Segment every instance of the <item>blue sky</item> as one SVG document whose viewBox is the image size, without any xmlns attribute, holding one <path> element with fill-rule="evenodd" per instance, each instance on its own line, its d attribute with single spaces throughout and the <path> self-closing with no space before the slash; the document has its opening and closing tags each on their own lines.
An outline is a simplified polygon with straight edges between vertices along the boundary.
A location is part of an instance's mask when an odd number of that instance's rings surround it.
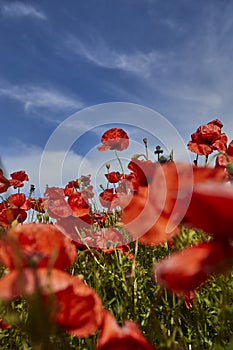
<svg viewBox="0 0 233 350">
<path fill-rule="evenodd" d="M 0 84 L 1 124 L 0 153 L 4 166 L 8 172 L 20 169 L 28 170 L 33 183 L 38 183 L 38 165 L 48 140 L 59 125 L 75 113 L 91 106 L 113 102 L 123 102 L 141 105 L 159 112 L 173 125 L 186 143 L 198 126 L 216 118 L 222 119 L 224 126 L 224 131 L 233 139 L 232 97 L 233 93 L 233 2 L 225 0 L 175 0 L 70 0 L 66 2 L 58 0 L 22 1 L 0 0 Z M 104 129 L 100 127 L 82 138 L 78 145 L 68 152 L 64 149 L 48 150 L 52 165 L 45 168 L 49 184 L 56 183 L 52 160 L 64 151 L 69 162 L 65 172 L 65 180 L 76 176 L 73 165 L 85 160 L 87 164 L 86 171 L 90 171 L 99 164 L 94 153 L 87 160 L 88 147 L 95 147 Z M 146 135 L 137 129 L 129 128 L 132 137 L 138 140 Z M 98 122 L 98 115 L 93 113 L 93 123 Z M 86 118 L 81 118 L 84 125 Z M 144 118 L 138 115 L 134 118 Z"/>
</svg>

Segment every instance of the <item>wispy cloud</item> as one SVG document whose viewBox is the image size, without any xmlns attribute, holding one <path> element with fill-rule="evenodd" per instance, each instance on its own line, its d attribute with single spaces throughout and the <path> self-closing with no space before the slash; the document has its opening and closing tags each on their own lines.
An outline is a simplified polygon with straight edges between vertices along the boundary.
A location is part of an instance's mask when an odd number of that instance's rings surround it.
<svg viewBox="0 0 233 350">
<path fill-rule="evenodd" d="M 47 88 L 39 86 L 29 85 L 16 85 L 4 84 L 0 82 L 0 97 L 6 97 L 19 102 L 22 104 L 26 112 L 28 112 L 32 110 L 43 109 L 59 111 L 70 109 L 79 109 L 84 107 L 83 103 L 80 99 L 76 99 L 56 90 L 52 88 Z"/>
<path fill-rule="evenodd" d="M 117 51 L 116 49 L 112 49 L 102 38 L 96 38 L 92 40 L 83 40 L 73 35 L 69 35 L 65 41 L 65 46 L 72 52 L 80 56 L 99 67 L 110 69 L 117 69 L 125 71 L 139 75 L 143 77 L 150 77 L 151 66 L 159 66 L 161 62 L 161 57 L 159 53 L 154 50 L 147 52 L 136 51 L 131 53 Z"/>
<path fill-rule="evenodd" d="M 23 3 L 18 1 L 13 2 L 7 1 L 9 2 L 2 3 L 0 6 L 1 12 L 4 16 L 11 17 L 31 17 L 36 18 L 42 20 L 47 20 L 47 15 L 42 11 L 35 7 L 30 4 Z"/>
</svg>

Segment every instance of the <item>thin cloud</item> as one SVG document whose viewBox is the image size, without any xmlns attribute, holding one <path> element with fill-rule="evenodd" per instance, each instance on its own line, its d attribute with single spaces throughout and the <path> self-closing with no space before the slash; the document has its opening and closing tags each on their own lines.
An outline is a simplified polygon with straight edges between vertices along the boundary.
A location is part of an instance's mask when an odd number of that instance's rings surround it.
<svg viewBox="0 0 233 350">
<path fill-rule="evenodd" d="M 104 41 L 103 39 L 99 38 L 89 42 L 80 40 L 80 39 L 70 34 L 65 41 L 65 46 L 72 52 L 80 56 L 99 67 L 110 69 L 117 69 L 125 71 L 139 75 L 143 77 L 149 77 L 152 65 L 155 66 L 159 66 L 161 62 L 161 57 L 159 53 L 153 50 L 145 53 L 140 51 L 136 51 L 133 53 L 119 52 L 115 49 L 111 49 Z"/>
<path fill-rule="evenodd" d="M 21 2 L 15 1 L 17 2 L 11 2 L 5 3 L 1 5 L 1 11 L 4 16 L 17 18 L 24 17 L 31 17 L 36 18 L 42 20 L 47 20 L 47 17 L 45 13 L 29 4 L 26 4 Z"/>
<path fill-rule="evenodd" d="M 20 85 L 0 84 L 0 96 L 9 98 L 16 101 L 20 102 L 23 106 L 26 112 L 28 112 L 32 110 L 43 109 L 60 111 L 69 109 L 76 110 L 84 107 L 83 102 L 77 99 L 68 96 L 60 92 L 50 88 L 46 88 L 38 86 L 24 85 Z"/>
</svg>

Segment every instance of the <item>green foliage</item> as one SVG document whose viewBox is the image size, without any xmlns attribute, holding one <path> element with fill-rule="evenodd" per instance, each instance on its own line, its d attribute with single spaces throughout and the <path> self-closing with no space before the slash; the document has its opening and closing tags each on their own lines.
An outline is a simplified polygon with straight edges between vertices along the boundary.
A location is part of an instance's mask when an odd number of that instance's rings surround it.
<svg viewBox="0 0 233 350">
<path fill-rule="evenodd" d="M 185 349 L 189 350 L 212 349 L 217 350 L 222 349 L 233 350 L 233 274 L 231 273 L 225 276 L 211 277 L 207 283 L 199 288 L 195 295 L 192 309 L 187 309 L 184 303 L 184 296 L 179 297 L 166 291 L 157 285 L 152 272 L 152 265 L 169 254 L 172 251 L 180 249 L 205 237 L 202 232 L 182 228 L 182 233 L 173 240 L 174 246 L 170 247 L 167 243 L 158 247 L 148 247 L 140 245 L 135 242 L 130 244 L 130 252 L 135 257 L 131 259 L 116 249 L 111 255 L 92 248 L 80 251 L 75 263 L 69 269 L 70 274 L 82 276 L 86 283 L 94 288 L 101 298 L 105 308 L 113 313 L 120 325 L 128 318 L 136 322 L 149 342 L 154 345 L 156 349 Z M 0 332 L 0 349 L 15 349 L 24 350 L 35 349 L 39 350 L 46 349 L 95 349 L 98 334 L 86 339 L 79 339 L 66 334 L 58 328 L 53 328 L 53 337 L 49 336 L 51 329 L 43 329 L 43 324 L 49 324 L 46 320 L 47 313 L 38 302 L 38 297 L 30 305 L 25 299 L 18 299 L 14 301 L 1 304 L 1 317 L 13 325 L 12 328 Z M 38 339 L 44 339 L 43 344 L 38 343 Z"/>
</svg>

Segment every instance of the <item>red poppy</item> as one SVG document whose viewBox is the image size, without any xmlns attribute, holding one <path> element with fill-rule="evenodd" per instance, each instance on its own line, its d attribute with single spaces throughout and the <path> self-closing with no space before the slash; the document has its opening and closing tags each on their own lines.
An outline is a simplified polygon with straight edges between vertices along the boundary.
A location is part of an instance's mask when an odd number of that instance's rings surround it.
<svg viewBox="0 0 233 350">
<path fill-rule="evenodd" d="M 138 186 L 147 186 L 150 182 L 154 174 L 156 164 L 150 161 L 151 160 L 144 161 L 137 159 L 132 159 L 128 165 L 128 167 L 132 172 L 133 176 L 131 180 L 132 184 L 133 184 L 134 190 L 137 190 Z"/>
<path fill-rule="evenodd" d="M 103 145 L 99 146 L 98 145 L 98 150 L 102 152 L 108 150 L 116 150 L 121 151 L 128 148 L 129 144 L 129 138 L 127 134 L 123 129 L 119 128 L 112 128 L 108 130 L 102 135 L 101 141 Z"/>
<path fill-rule="evenodd" d="M 76 181 L 72 180 L 74 181 L 69 181 L 67 185 L 65 186 L 64 191 L 65 196 L 70 196 L 75 190 L 79 189 L 79 180 L 74 180 Z"/>
<path fill-rule="evenodd" d="M 10 183 L 8 179 L 3 175 L 3 172 L 1 168 L 0 170 L 0 193 L 2 193 L 6 192 L 10 185 Z"/>
<path fill-rule="evenodd" d="M 6 330 L 12 327 L 11 326 L 11 325 L 1 319 L 0 320 L 0 329 L 2 330 Z"/>
<path fill-rule="evenodd" d="M 46 190 L 44 199 L 43 204 L 44 202 L 44 206 L 48 211 L 49 216 L 56 219 L 63 217 L 67 217 L 71 215 L 72 215 L 72 211 L 65 198 L 65 196 L 64 192 L 62 188 L 52 187 L 51 187 Z"/>
<path fill-rule="evenodd" d="M 233 163 L 233 139 L 228 146 L 225 152 L 225 154 L 219 154 L 216 158 L 216 167 L 221 167 L 226 168 L 228 163 Z"/>
<path fill-rule="evenodd" d="M 39 267 L 52 266 L 58 268 L 64 269 L 70 266 L 76 260 L 76 251 L 75 247 L 68 238 L 65 237 L 54 225 L 48 224 L 42 224 L 29 223 L 22 225 L 18 225 L 7 232 L 7 234 L 0 239 L 0 259 L 4 265 L 11 269 L 15 268 L 19 268 L 27 266 L 34 266 Z"/>
<path fill-rule="evenodd" d="M 169 258 L 163 260 L 156 264 L 154 268 L 157 282 L 162 286 L 176 293 L 187 293 L 195 289 L 208 279 L 210 274 L 217 274 L 225 272 L 228 269 L 232 267 L 233 261 L 233 248 L 229 243 L 218 240 L 193 246 L 172 254 Z"/>
<path fill-rule="evenodd" d="M 86 247 L 83 240 L 83 235 L 84 237 L 86 236 L 85 232 L 89 229 L 92 222 L 89 214 L 79 217 L 71 216 L 60 218 L 57 219 L 57 221 L 56 225 L 61 232 L 75 243 L 78 247 L 82 248 L 86 248 Z"/>
<path fill-rule="evenodd" d="M 153 347 L 148 343 L 139 329 L 136 323 L 129 321 L 125 321 L 124 327 L 120 327 L 117 323 L 113 315 L 112 315 L 107 311 L 105 311 L 101 328 L 101 332 L 98 341 L 96 349 L 99 350 L 132 350 L 130 349 L 139 350 L 153 350 Z"/>
<path fill-rule="evenodd" d="M 15 188 L 23 187 L 24 185 L 24 181 L 29 181 L 28 175 L 27 175 L 25 171 L 19 171 L 15 172 L 12 172 L 14 173 L 10 174 L 12 179 L 10 181 L 11 186 L 13 186 Z"/>
<path fill-rule="evenodd" d="M 93 186 L 88 186 L 86 187 L 81 189 L 81 191 L 82 195 L 88 199 L 90 199 L 94 197 Z"/>
<path fill-rule="evenodd" d="M 48 187 L 46 190 L 45 194 L 45 198 L 47 198 L 47 197 L 52 200 L 61 199 L 59 198 L 64 198 L 64 190 L 62 188 L 58 187 Z"/>
<path fill-rule="evenodd" d="M 79 192 L 74 192 L 76 193 L 71 194 L 68 199 L 68 203 L 69 205 L 72 210 L 72 215 L 75 216 L 80 217 L 86 215 L 88 215 L 90 211 L 88 200 L 88 198 L 83 195 L 83 194 Z"/>
<path fill-rule="evenodd" d="M 194 183 L 206 181 L 210 179 L 214 179 L 220 181 L 224 179 L 226 175 L 222 169 L 209 168 L 205 167 L 194 167 L 190 164 L 169 162 L 161 165 L 157 163 L 148 186 L 139 186 L 137 191 L 133 195 L 131 200 L 127 202 L 129 195 L 121 195 L 119 198 L 121 208 L 123 208 L 123 212 L 121 219 L 133 240 L 139 238 L 139 241 L 144 244 L 154 245 L 169 240 L 175 234 L 179 232 L 178 227 L 186 212 L 191 196 Z M 187 192 L 182 191 L 185 188 Z"/>
<path fill-rule="evenodd" d="M 151 202 L 150 198 L 152 194 L 149 194 L 149 189 L 146 185 L 145 187 L 139 186 L 138 191 L 134 194 L 132 199 L 128 205 L 125 204 L 125 200 L 127 200 L 128 195 L 124 198 L 120 196 L 120 205 L 124 208 L 122 216 L 121 214 L 121 219 L 132 241 L 139 239 L 140 244 L 156 245 L 166 241 L 173 235 L 179 232 L 176 226 L 169 234 L 166 231 L 166 227 L 169 220 L 169 216 L 162 216 L 161 211 L 156 208 Z"/>
<path fill-rule="evenodd" d="M 94 212 L 93 215 L 93 223 L 97 225 L 97 226 L 104 227 L 105 222 L 107 218 L 107 214 L 106 213 L 102 213 Z"/>
<path fill-rule="evenodd" d="M 130 249 L 125 246 L 126 247 L 122 247 L 126 244 L 126 239 L 124 236 L 118 229 L 114 228 L 102 228 L 98 233 L 98 235 L 95 243 L 95 247 L 98 247 L 102 249 L 105 253 L 109 253 L 109 254 L 113 252 L 115 248 L 122 251 L 122 253 L 126 252 Z"/>
<path fill-rule="evenodd" d="M 189 150 L 199 155 L 206 155 L 210 154 L 214 150 L 225 151 L 226 147 L 227 140 L 227 136 L 223 133 L 221 133 L 221 129 L 223 125 L 222 122 L 217 119 L 199 127 L 196 132 L 191 135 L 191 140 L 188 144 L 188 146 Z"/>
<path fill-rule="evenodd" d="M 18 209 L 29 210 L 31 208 L 31 204 L 29 200 L 27 200 L 25 194 L 21 193 L 17 193 L 9 196 L 8 199 L 9 204 L 12 209 Z"/>
<path fill-rule="evenodd" d="M 114 193 L 114 189 L 112 188 L 110 189 L 106 189 L 102 192 L 100 193 L 99 198 L 100 202 L 102 206 L 108 208 L 108 210 L 112 210 L 113 209 L 117 206 L 119 205 L 118 194 Z"/>
<path fill-rule="evenodd" d="M 38 198 L 29 198 L 28 200 L 30 201 L 31 207 L 34 210 L 40 213 L 45 213 L 44 203 L 44 199 L 40 197 Z"/>
<path fill-rule="evenodd" d="M 79 180 L 82 185 L 82 186 L 86 187 L 84 186 L 89 186 L 91 182 L 91 175 L 82 175 Z"/>
<path fill-rule="evenodd" d="M 26 268 L 20 271 L 14 270 L 0 280 L 0 298 L 3 300 L 11 300 L 22 295 L 31 297 L 38 288 L 44 299 L 45 307 L 50 308 L 52 303 L 51 320 L 57 324 L 63 329 L 73 336 L 82 337 L 86 337 L 95 333 L 100 326 L 102 321 L 103 313 L 102 304 L 100 299 L 93 289 L 85 284 L 81 279 L 76 276 L 72 276 L 69 274 L 60 270 L 54 269 L 49 270 L 45 268 L 33 269 Z"/>
<path fill-rule="evenodd" d="M 18 223 L 22 223 L 23 222 L 27 219 L 27 215 L 26 211 L 22 209 L 18 209 L 6 208 L 7 209 L 3 209 L 0 213 L 0 225 L 5 226 L 3 227 L 8 227 L 13 221 L 17 220 Z"/>
<path fill-rule="evenodd" d="M 233 239 L 233 217 L 232 213 L 233 201 L 233 185 L 229 183 L 218 183 L 214 181 L 210 181 L 205 183 L 200 183 L 194 186 L 192 197 L 184 220 L 184 224 L 188 224 L 193 227 L 201 229 L 206 232 L 222 239 Z"/>
<path fill-rule="evenodd" d="M 112 171 L 114 172 L 110 172 L 106 174 L 105 175 L 106 179 L 107 177 L 108 182 L 113 183 L 117 183 L 122 179 L 123 175 L 118 172 Z"/>
</svg>

